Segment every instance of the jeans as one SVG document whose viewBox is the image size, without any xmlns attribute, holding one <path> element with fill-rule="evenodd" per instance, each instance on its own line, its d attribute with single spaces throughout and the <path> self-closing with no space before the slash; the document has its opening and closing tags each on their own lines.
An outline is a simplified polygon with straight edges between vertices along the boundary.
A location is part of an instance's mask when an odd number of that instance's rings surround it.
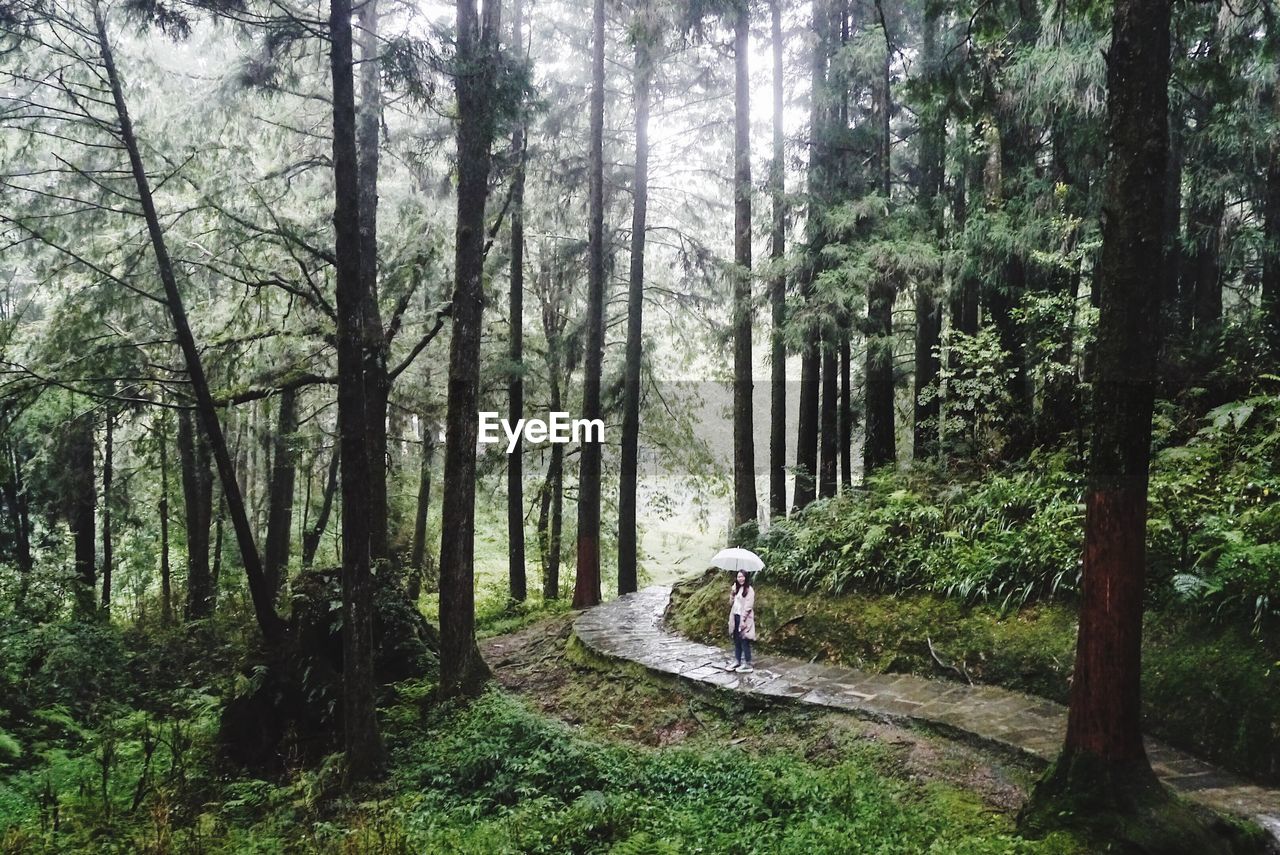
<svg viewBox="0 0 1280 855">
<path fill-rule="evenodd" d="M 733 635 L 735 646 L 735 653 L 738 663 L 740 664 L 745 660 L 746 664 L 751 664 L 751 643 L 750 639 L 746 638 L 742 632 L 741 623 L 742 616 L 735 614 Z"/>
</svg>

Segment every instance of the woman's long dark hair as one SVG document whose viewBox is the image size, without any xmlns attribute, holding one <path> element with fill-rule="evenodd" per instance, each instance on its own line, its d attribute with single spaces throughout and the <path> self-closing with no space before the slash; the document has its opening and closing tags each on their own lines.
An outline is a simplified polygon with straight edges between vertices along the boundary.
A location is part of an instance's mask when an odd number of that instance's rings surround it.
<svg viewBox="0 0 1280 855">
<path fill-rule="evenodd" d="M 735 573 L 733 592 L 733 596 L 737 596 L 741 589 L 750 590 L 751 586 L 750 578 L 749 574 L 743 573 L 745 582 L 739 583 Z"/>
</svg>

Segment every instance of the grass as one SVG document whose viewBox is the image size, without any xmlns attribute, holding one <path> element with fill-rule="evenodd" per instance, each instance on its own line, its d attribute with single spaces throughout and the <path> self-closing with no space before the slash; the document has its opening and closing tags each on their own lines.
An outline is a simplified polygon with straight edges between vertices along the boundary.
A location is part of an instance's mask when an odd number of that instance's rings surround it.
<svg viewBox="0 0 1280 855">
<path fill-rule="evenodd" d="M 193 695 L 156 713 L 122 708 L 111 724 L 41 744 L 35 764 L 0 772 L 0 852 L 278 853 L 506 853 L 812 852 L 1067 853 L 1081 851 L 1068 835 L 1030 841 L 1016 835 L 1011 814 L 1029 777 L 1024 769 L 985 757 L 974 749 L 833 713 L 784 707 L 747 707 L 741 698 L 652 677 L 640 668 L 595 660 L 570 644 L 569 615 L 556 615 L 482 643 L 501 683 L 470 705 L 432 706 L 430 679 L 395 684 L 385 694 L 380 717 L 392 761 L 386 781 L 343 789 L 340 757 L 266 781 L 222 765 L 211 750 L 218 707 L 215 699 Z M 148 770 L 143 745 L 160 737 Z M 101 785 L 103 757 L 112 756 L 105 791 Z"/>
</svg>

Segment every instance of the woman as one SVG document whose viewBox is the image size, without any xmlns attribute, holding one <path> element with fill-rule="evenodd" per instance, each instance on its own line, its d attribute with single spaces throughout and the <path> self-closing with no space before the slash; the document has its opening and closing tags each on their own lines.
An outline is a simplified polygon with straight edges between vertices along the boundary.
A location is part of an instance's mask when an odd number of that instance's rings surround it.
<svg viewBox="0 0 1280 855">
<path fill-rule="evenodd" d="M 731 593 L 731 610 L 729 620 L 729 630 L 734 639 L 737 664 L 735 670 L 741 673 L 753 673 L 751 650 L 751 641 L 756 640 L 756 632 L 754 616 L 754 606 L 755 594 L 745 571 L 738 571 Z"/>
</svg>

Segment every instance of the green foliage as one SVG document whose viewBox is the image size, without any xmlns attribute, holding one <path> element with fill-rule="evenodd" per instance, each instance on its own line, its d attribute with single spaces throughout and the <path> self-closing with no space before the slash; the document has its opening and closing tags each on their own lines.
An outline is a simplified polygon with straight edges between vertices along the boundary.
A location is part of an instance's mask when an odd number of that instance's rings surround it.
<svg viewBox="0 0 1280 855">
<path fill-rule="evenodd" d="M 1065 837 L 1035 843 L 1016 838 L 1005 821 L 989 815 L 974 799 L 943 786 L 918 786 L 882 777 L 870 750 L 858 751 L 831 768 L 816 768 L 792 756 L 753 757 L 734 749 L 703 752 L 675 749 L 652 753 L 582 740 L 563 726 L 542 720 L 511 700 L 492 692 L 465 710 L 449 709 L 428 716 L 425 734 L 396 750 L 405 789 L 422 791 L 409 819 L 410 838 L 418 851 L 619 852 L 741 852 L 1061 852 L 1074 851 Z"/>
<path fill-rule="evenodd" d="M 775 524 L 757 543 L 766 564 L 765 576 L 797 589 L 836 594 L 851 591 L 928 591 L 969 601 L 989 601 L 1013 606 L 1077 589 L 1083 512 L 1080 502 L 1081 479 L 1067 470 L 1065 455 L 1056 455 L 1044 463 L 1048 476 L 1028 467 L 991 474 L 979 482 L 949 482 L 918 474 L 876 473 L 865 490 L 814 504 L 792 520 Z"/>
<path fill-rule="evenodd" d="M 765 577 L 798 590 L 835 594 L 857 591 L 929 592 L 970 602 L 990 602 L 1006 607 L 1075 594 L 1079 586 L 1083 531 L 1085 484 L 1080 465 L 1069 453 L 1036 451 L 1025 461 L 966 480 L 921 467 L 910 473 L 884 472 L 873 475 L 864 489 L 811 505 L 797 516 L 777 523 L 755 542 L 766 562 Z M 1149 521 L 1148 584 L 1152 602 L 1181 605 L 1231 621 L 1243 621 L 1257 634 L 1280 614 L 1280 407 L 1274 395 L 1259 395 L 1213 408 L 1185 444 L 1167 446 L 1156 452 L 1151 471 Z M 973 404 L 1001 389 L 1001 381 L 991 374 L 970 378 Z M 1166 415 L 1158 432 L 1170 438 L 1174 431 Z"/>
</svg>

